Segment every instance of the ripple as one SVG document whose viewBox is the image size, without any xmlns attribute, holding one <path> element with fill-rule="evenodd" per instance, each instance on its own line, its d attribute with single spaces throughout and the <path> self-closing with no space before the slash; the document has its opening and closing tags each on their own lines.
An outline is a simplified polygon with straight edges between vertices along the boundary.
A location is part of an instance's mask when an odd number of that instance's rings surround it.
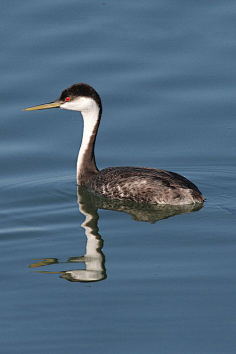
<svg viewBox="0 0 236 354">
<path fill-rule="evenodd" d="M 40 230 L 49 231 L 56 230 L 72 218 L 77 211 L 77 187 L 72 175 L 65 174 L 63 175 L 46 175 L 31 177 L 27 176 L 13 180 L 8 181 L 4 181 L 2 192 L 0 216 L 1 220 L 1 234 L 7 235 L 8 233 L 15 234 L 17 230 L 32 232 Z"/>
</svg>

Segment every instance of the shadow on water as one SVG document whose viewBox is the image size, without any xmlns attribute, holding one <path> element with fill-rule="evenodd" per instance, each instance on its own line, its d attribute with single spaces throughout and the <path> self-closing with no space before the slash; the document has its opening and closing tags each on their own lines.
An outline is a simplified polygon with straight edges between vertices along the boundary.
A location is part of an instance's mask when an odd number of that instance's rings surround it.
<svg viewBox="0 0 236 354">
<path fill-rule="evenodd" d="M 46 271 L 37 271 L 41 273 L 61 274 L 61 278 L 74 282 L 94 282 L 106 279 L 105 256 L 102 251 L 103 241 L 99 233 L 98 224 L 99 215 L 98 214 L 98 209 L 103 209 L 127 213 L 130 214 L 133 220 L 154 223 L 160 220 L 166 219 L 173 216 L 185 213 L 189 213 L 200 210 L 203 205 L 201 204 L 196 204 L 179 206 L 138 204 L 133 202 L 124 202 L 116 200 L 110 200 L 93 194 L 82 187 L 78 187 L 78 201 L 80 212 L 85 216 L 85 220 L 81 226 L 84 228 L 87 239 L 86 250 L 85 255 L 78 257 L 70 257 L 66 263 L 84 263 L 85 269 L 75 269 L 67 271 L 54 272 Z M 29 268 L 36 268 L 60 263 L 57 258 L 46 258 L 30 265 Z"/>
</svg>

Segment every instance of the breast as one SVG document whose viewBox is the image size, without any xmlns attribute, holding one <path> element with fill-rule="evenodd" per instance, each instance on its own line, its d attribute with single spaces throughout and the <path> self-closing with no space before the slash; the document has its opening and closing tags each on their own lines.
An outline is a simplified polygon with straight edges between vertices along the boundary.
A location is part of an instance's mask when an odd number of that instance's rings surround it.
<svg viewBox="0 0 236 354">
<path fill-rule="evenodd" d="M 204 197 L 196 186 L 186 178 L 178 174 L 172 172 L 151 168 L 129 167 L 116 167 L 112 168 L 106 168 L 90 178 L 86 183 L 86 188 L 95 193 L 111 199 L 134 201 L 138 203 L 160 204 L 179 205 L 197 203 L 203 203 Z"/>
</svg>

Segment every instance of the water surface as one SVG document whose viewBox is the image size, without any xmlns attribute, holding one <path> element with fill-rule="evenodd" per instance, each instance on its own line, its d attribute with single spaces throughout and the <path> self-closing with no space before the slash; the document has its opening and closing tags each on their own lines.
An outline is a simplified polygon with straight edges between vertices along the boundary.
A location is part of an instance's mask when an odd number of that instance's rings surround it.
<svg viewBox="0 0 236 354">
<path fill-rule="evenodd" d="M 93 353 L 142 353 L 147 350 L 151 353 L 235 353 L 235 307 L 236 227 L 235 156 L 236 147 L 235 94 L 235 32 L 236 4 L 232 1 L 210 3 L 190 1 L 116 1 L 39 1 L 19 3 L 9 0 L 1 12 L 1 102 L 0 205 L 1 227 L 0 231 L 1 293 L 0 340 L 2 353 L 42 353 L 46 351 L 72 354 L 84 350 Z M 22 108 L 55 100 L 65 88 L 76 82 L 85 82 L 95 87 L 101 96 L 104 109 L 96 147 L 97 163 L 99 167 L 128 165 L 164 168 L 184 175 L 195 183 L 207 198 L 203 208 L 194 212 L 185 210 L 172 217 L 170 210 L 162 212 L 155 220 L 152 211 L 131 209 L 131 216 L 126 206 L 105 205 L 79 193 L 76 186 L 75 165 L 82 132 L 82 121 L 79 113 L 59 110 L 32 112 L 22 112 Z"/>
</svg>

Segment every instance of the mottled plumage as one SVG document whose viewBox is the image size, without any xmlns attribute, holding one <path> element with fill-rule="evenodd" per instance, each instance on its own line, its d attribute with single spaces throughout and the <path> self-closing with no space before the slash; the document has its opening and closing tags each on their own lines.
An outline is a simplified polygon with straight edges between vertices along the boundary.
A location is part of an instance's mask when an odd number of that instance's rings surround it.
<svg viewBox="0 0 236 354">
<path fill-rule="evenodd" d="M 151 168 L 129 167 L 114 167 L 102 170 L 95 174 L 86 181 L 85 185 L 90 191 L 108 198 L 121 200 L 134 201 L 139 203 L 162 204 L 167 204 L 176 205 L 196 203 L 202 203 L 204 199 L 199 190 L 194 184 L 179 174 L 158 169 Z"/>
</svg>

